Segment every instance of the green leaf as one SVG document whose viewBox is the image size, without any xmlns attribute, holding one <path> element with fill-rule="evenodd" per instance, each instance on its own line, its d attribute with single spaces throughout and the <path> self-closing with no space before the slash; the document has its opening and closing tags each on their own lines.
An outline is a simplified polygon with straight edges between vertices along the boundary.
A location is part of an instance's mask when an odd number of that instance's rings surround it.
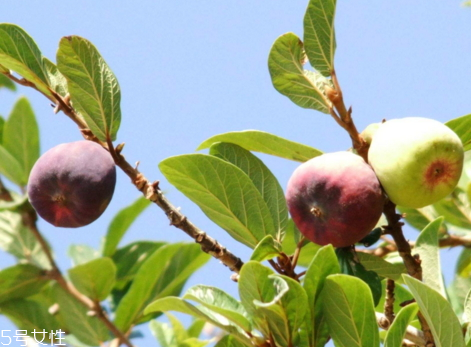
<svg viewBox="0 0 471 347">
<path fill-rule="evenodd" d="M 310 0 L 304 19 L 304 42 L 306 53 L 312 66 L 323 75 L 327 77 L 331 75 L 334 68 L 334 56 L 336 45 L 334 27 L 334 23 L 336 0 Z"/>
<path fill-rule="evenodd" d="M 446 347 L 450 346 L 457 347 L 464 347 L 465 345 L 459 320 L 452 308 L 445 298 L 438 292 L 427 285 L 407 275 L 403 275 L 404 280 L 417 302 L 421 312 L 429 325 L 437 347 Z"/>
<path fill-rule="evenodd" d="M 193 244 L 175 243 L 177 244 L 166 245 L 159 248 L 142 264 L 135 276 L 130 288 L 120 302 L 116 310 L 115 317 L 115 323 L 117 327 L 123 331 L 127 331 L 133 324 L 144 322 L 153 317 L 143 315 L 144 308 L 151 302 L 159 298 L 171 295 L 178 295 L 187 279 L 200 267 L 209 260 L 209 255 L 201 251 L 199 244 Z"/>
<path fill-rule="evenodd" d="M 235 299 L 219 288 L 202 285 L 197 285 L 190 288 L 183 297 L 183 299 L 194 301 L 201 304 L 211 310 L 219 314 L 240 327 L 247 332 L 251 332 L 252 328 L 248 316 L 247 312 L 240 302 Z"/>
<path fill-rule="evenodd" d="M 116 267 L 111 259 L 106 257 L 102 257 L 91 261 L 84 264 L 78 265 L 68 270 L 69 277 L 77 289 L 83 294 L 94 300 L 103 301 L 110 293 L 114 285 L 116 277 Z"/>
<path fill-rule="evenodd" d="M 457 316 L 461 316 L 464 312 L 464 308 L 463 303 L 465 302 L 466 298 L 468 292 L 471 287 L 471 278 L 464 278 L 456 274 L 453 280 L 447 288 L 447 292 L 449 299 L 454 311 Z"/>
<path fill-rule="evenodd" d="M 91 261 L 100 257 L 100 252 L 90 246 L 84 244 L 82 245 L 70 245 L 67 254 L 72 260 L 72 265 L 75 266 L 85 264 Z"/>
<path fill-rule="evenodd" d="M 337 248 L 336 251 L 342 273 L 357 277 L 358 278 L 363 280 L 370 288 L 373 298 L 375 306 L 379 301 L 382 295 L 381 284 L 381 280 L 377 273 L 373 271 L 367 269 L 359 262 L 355 252 L 350 248 Z"/>
<path fill-rule="evenodd" d="M 109 340 L 110 336 L 107 328 L 102 321 L 97 318 L 99 317 L 87 315 L 88 309 L 73 297 L 56 283 L 54 283 L 51 290 L 54 297 L 60 308 L 60 313 L 67 327 L 68 332 L 72 333 L 77 339 L 86 344 L 93 346 L 101 345 L 105 341 Z"/>
<path fill-rule="evenodd" d="M 50 97 L 53 95 L 49 89 L 43 58 L 38 47 L 32 38 L 21 28 L 12 24 L 2 23 L 0 26 L 0 63 L 3 67 L 16 72 L 27 80 L 34 84 L 41 92 Z"/>
<path fill-rule="evenodd" d="M 131 281 L 140 268 L 151 255 L 159 248 L 167 244 L 163 242 L 143 241 L 137 241 L 117 250 L 112 257 L 113 261 L 116 265 L 117 269 L 116 282 L 115 288 L 123 289 L 127 283 Z"/>
<path fill-rule="evenodd" d="M 404 218 L 407 223 L 414 228 L 420 231 L 424 229 L 429 223 L 436 219 L 439 215 L 435 209 L 431 206 L 427 206 L 423 208 L 416 209 L 408 208 L 401 206 L 397 206 L 397 209 L 405 216 Z M 446 233 L 447 229 L 446 225 L 442 224 L 440 231 L 440 235 Z"/>
<path fill-rule="evenodd" d="M 16 86 L 12 80 L 11 80 L 0 72 L 0 88 L 4 87 L 11 90 L 12 91 L 16 91 Z"/>
<path fill-rule="evenodd" d="M 27 182 L 27 175 L 24 171 L 20 163 L 10 152 L 6 150 L 4 146 L 0 145 L 0 174 L 4 175 L 8 179 L 12 182 L 22 187 L 26 186 Z"/>
<path fill-rule="evenodd" d="M 271 259 L 280 255 L 281 251 L 281 246 L 278 241 L 275 240 L 272 235 L 268 235 L 262 239 L 257 245 L 254 250 L 250 259 L 251 260 L 262 262 L 263 261 Z"/>
<path fill-rule="evenodd" d="M 61 74 L 56 65 L 47 58 L 43 58 L 44 65 L 51 89 L 63 97 L 65 97 L 68 93 L 67 79 Z"/>
<path fill-rule="evenodd" d="M 6 210 L 0 212 L 0 249 L 13 255 L 22 263 L 29 263 L 45 269 L 50 269 L 50 263 L 42 247 L 29 229 L 24 226 L 20 214 Z"/>
<path fill-rule="evenodd" d="M 419 254 L 422 266 L 423 278 L 423 282 L 438 291 L 442 296 L 446 298 L 446 294 L 440 262 L 439 245 L 439 231 L 444 219 L 443 217 L 439 217 L 428 225 L 420 234 L 416 241 L 414 251 Z"/>
<path fill-rule="evenodd" d="M 27 181 L 31 170 L 36 161 L 39 157 L 40 150 L 39 143 L 39 131 L 34 112 L 27 98 L 21 97 L 15 104 L 4 126 L 3 145 L 5 149 L 17 160 L 21 167 L 26 180 Z"/>
<path fill-rule="evenodd" d="M 272 173 L 263 162 L 247 150 L 235 144 L 227 143 L 216 143 L 210 147 L 210 154 L 235 165 L 245 172 L 252 181 L 262 196 L 269 209 L 277 231 L 276 240 L 282 241 L 287 226 L 288 218 L 288 211 L 286 201 L 283 190 L 278 181 Z"/>
<path fill-rule="evenodd" d="M 465 152 L 471 149 L 471 114 L 457 118 L 453 119 L 445 123 L 448 127 L 456 133 L 461 140 L 463 144 Z"/>
<path fill-rule="evenodd" d="M 153 302 L 145 308 L 144 314 L 148 315 L 157 312 L 175 311 L 187 314 L 210 323 L 215 326 L 220 328 L 228 333 L 245 346 L 254 347 L 247 334 L 239 327 L 216 313 L 212 312 L 209 310 L 203 310 L 205 307 L 197 307 L 177 297 L 164 297 Z"/>
<path fill-rule="evenodd" d="M 298 245 L 301 240 L 302 235 L 295 225 L 291 218 L 288 222 L 287 232 L 286 233 L 282 245 L 283 252 L 289 255 L 293 255 Z M 306 268 L 310 265 L 313 258 L 321 247 L 321 246 L 309 241 L 304 238 L 301 249 L 297 264 Z"/>
<path fill-rule="evenodd" d="M 143 197 L 139 197 L 139 198 L 132 203 L 132 204 L 121 210 L 117 213 L 109 225 L 107 233 L 105 237 L 105 242 L 103 252 L 103 256 L 109 257 L 113 255 L 119 243 L 126 232 L 132 224 L 137 218 L 151 203 L 151 202 Z"/>
<path fill-rule="evenodd" d="M 247 150 L 271 155 L 295 161 L 304 162 L 322 154 L 322 152 L 314 148 L 295 142 L 283 138 L 272 134 L 256 130 L 246 130 L 244 131 L 230 132 L 216 135 L 206 140 L 199 145 L 197 150 L 205 149 L 218 142 L 223 142 L 236 144 Z"/>
<path fill-rule="evenodd" d="M 276 40 L 271 49 L 268 60 L 269 70 L 273 84 L 276 90 L 287 97 L 296 104 L 304 108 L 314 109 L 324 113 L 329 114 L 329 108 L 330 102 L 325 95 L 325 86 L 333 87 L 331 82 L 319 73 L 304 70 L 303 66 L 306 62 L 306 56 L 304 50 L 303 43 L 294 33 L 288 33 L 281 36 Z"/>
<path fill-rule="evenodd" d="M 239 294 L 241 301 L 248 313 L 253 318 L 256 328 L 266 336 L 272 335 L 277 345 L 284 346 L 288 346 L 292 340 L 290 328 L 288 321 L 288 314 L 287 305 L 291 300 L 285 301 L 281 301 L 284 295 L 289 293 L 290 287 L 285 279 L 274 275 L 272 270 L 254 261 L 250 261 L 241 268 L 239 280 Z M 290 314 L 293 318 L 296 314 Z"/>
<path fill-rule="evenodd" d="M 394 264 L 387 261 L 380 257 L 368 253 L 358 252 L 357 256 L 363 266 L 368 270 L 376 272 L 379 276 L 389 278 L 398 281 L 402 281 L 402 274 L 406 273 L 406 269 L 403 263 Z"/>
<path fill-rule="evenodd" d="M 200 319 L 194 319 L 190 326 L 188 327 L 187 332 L 188 336 L 191 337 L 198 338 L 200 335 L 206 323 L 204 320 Z"/>
<path fill-rule="evenodd" d="M 370 290 L 366 284 L 358 278 L 346 275 L 337 274 L 328 276 L 325 282 L 321 298 L 324 307 L 323 311 L 325 315 L 329 330 L 336 346 L 349 347 L 355 346 L 364 347 L 379 347 L 380 343 L 373 302 Z"/>
<path fill-rule="evenodd" d="M 471 229 L 471 212 L 470 203 L 468 199 L 467 193 L 463 190 L 461 188 L 457 187 L 449 196 L 437 202 L 433 206 L 437 213 L 445 218 L 446 222 L 461 228 Z"/>
<path fill-rule="evenodd" d="M 392 324 L 387 331 L 384 345 L 387 347 L 400 347 L 403 345 L 403 341 L 407 328 L 407 327 L 417 314 L 418 310 L 418 304 L 414 303 L 404 307 L 399 311 Z"/>
<path fill-rule="evenodd" d="M 3 144 L 3 136 L 4 130 L 5 120 L 0 114 L 0 144 Z"/>
<path fill-rule="evenodd" d="M 64 75 L 67 80 L 68 88 L 73 106 L 81 113 L 90 129 L 100 140 L 105 141 L 108 137 L 112 140 L 116 140 L 116 135 L 121 121 L 120 98 L 121 100 L 120 88 L 117 79 L 96 48 L 92 43 L 85 39 L 77 36 L 69 36 L 61 39 L 57 56 L 57 62 L 59 71 Z"/>
<path fill-rule="evenodd" d="M 303 285 L 308 297 L 308 306 L 310 309 L 309 322 L 307 325 L 309 344 L 311 346 L 323 345 L 328 340 L 328 336 L 325 318 L 325 316 L 322 311 L 322 303 L 319 299 L 321 293 L 327 276 L 334 274 L 339 273 L 340 269 L 336 254 L 332 245 L 328 245 L 319 249 L 313 258 L 306 272 Z"/>
<path fill-rule="evenodd" d="M 239 168 L 221 159 L 212 156 L 199 154 L 191 154 L 167 158 L 158 166 L 169 182 L 200 207 L 205 214 L 215 223 L 225 230 L 236 240 L 252 248 L 267 235 L 276 236 L 276 232 L 270 212 L 261 195 L 248 176 Z"/>
<path fill-rule="evenodd" d="M 167 317 L 168 317 L 171 324 L 162 323 L 155 320 L 150 322 L 149 327 L 151 331 L 154 336 L 158 341 L 161 347 L 182 347 L 189 338 L 189 337 L 182 324 L 176 317 L 166 312 Z M 202 341 L 199 342 L 202 342 L 204 346 L 206 343 Z"/>
<path fill-rule="evenodd" d="M 49 281 L 45 276 L 44 270 L 30 264 L 18 264 L 4 269 L 0 271 L 0 303 L 6 302 L 13 299 L 25 298 L 41 291 L 41 290 Z"/>
<path fill-rule="evenodd" d="M 215 347 L 241 347 L 246 346 L 238 340 L 233 336 L 229 335 L 226 335 L 216 343 Z"/>
<path fill-rule="evenodd" d="M 24 195 L 20 195 L 13 191 L 9 191 L 11 198 L 12 196 L 12 201 L 0 200 L 0 211 L 5 210 L 15 210 L 21 206 L 26 205 L 28 200 L 28 196 L 26 194 Z"/>
<path fill-rule="evenodd" d="M 16 299 L 0 304 L 0 311 L 15 324 L 20 330 L 27 330 L 28 336 L 36 338 L 36 342 L 51 343 L 51 331 L 56 333 L 59 329 L 64 332 L 66 329 L 62 322 L 61 313 L 53 315 L 49 313 L 49 308 L 55 303 L 49 294 L 50 290 L 44 290 L 37 294 L 24 299 Z M 60 343 L 61 341 L 55 338 L 53 343 Z M 58 334 L 54 337 L 60 337 Z"/>
</svg>

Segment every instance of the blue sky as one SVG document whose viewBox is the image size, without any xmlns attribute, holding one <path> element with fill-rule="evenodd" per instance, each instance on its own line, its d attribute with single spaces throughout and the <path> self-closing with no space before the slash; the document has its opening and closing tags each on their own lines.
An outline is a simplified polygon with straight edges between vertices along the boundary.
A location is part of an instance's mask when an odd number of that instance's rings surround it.
<svg viewBox="0 0 471 347">
<path fill-rule="evenodd" d="M 122 92 L 122 121 L 117 141 L 126 143 L 124 154 L 130 162 L 140 161 L 140 169 L 150 180 L 159 180 L 169 199 L 196 224 L 245 260 L 251 254 L 246 247 L 234 241 L 205 217 L 201 211 L 165 181 L 157 166 L 160 161 L 170 156 L 194 152 L 199 143 L 213 135 L 229 131 L 256 129 L 266 131 L 329 152 L 345 150 L 350 147 L 348 135 L 328 116 L 315 111 L 299 108 L 272 87 L 267 66 L 268 53 L 273 42 L 280 35 L 291 31 L 302 37 L 302 21 L 308 0 L 284 1 L 146 1 L 119 3 L 115 1 L 43 2 L 4 0 L 0 21 L 20 25 L 36 40 L 44 55 L 54 60 L 60 37 L 73 34 L 83 36 L 95 44 L 118 78 Z M 471 98 L 469 94 L 471 43 L 471 9 L 460 7 L 460 1 L 421 0 L 359 1 L 338 1 L 336 22 L 337 46 L 335 65 L 347 104 L 353 106 L 353 116 L 359 129 L 384 119 L 420 116 L 444 121 L 471 113 Z M 116 212 L 140 196 L 127 177 L 119 172 L 117 190 L 107 211 L 96 223 L 80 229 L 56 229 L 41 220 L 38 225 L 53 247 L 63 271 L 71 265 L 66 255 L 69 244 L 87 244 L 97 248 L 109 222 Z M 19 93 L 0 90 L 0 114 L 7 116 L 14 101 L 22 94 L 30 97 L 41 129 L 41 153 L 60 143 L 82 139 L 74 124 L 62 114 L 54 115 L 46 99 L 25 88 L 19 88 Z M 191 241 L 185 234 L 169 226 L 166 217 L 157 207 L 152 206 L 136 222 L 123 240 L 122 245 L 140 239 L 174 241 Z M 230 272 L 214 259 L 192 278 L 189 285 L 200 283 L 218 286 L 236 296 L 237 286 L 229 280 Z M 297 163 L 261 155 L 261 157 L 278 178 L 283 188 Z M 445 251 L 443 255 L 445 277 L 449 280 L 457 251 Z M 0 252 L 0 269 L 14 263 L 11 257 Z M 135 343 L 141 346 L 154 346 L 152 336 Z M 0 329 L 16 329 L 0 316 Z M 409 238 L 415 239 L 415 232 L 408 229 Z M 140 330 L 150 336 L 145 326 Z"/>
</svg>

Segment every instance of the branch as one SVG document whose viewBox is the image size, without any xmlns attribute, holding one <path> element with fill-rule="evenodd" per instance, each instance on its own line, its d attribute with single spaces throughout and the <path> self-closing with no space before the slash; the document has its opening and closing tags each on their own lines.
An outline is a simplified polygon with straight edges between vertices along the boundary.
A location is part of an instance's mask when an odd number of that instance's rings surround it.
<svg viewBox="0 0 471 347">
<path fill-rule="evenodd" d="M 395 317 L 394 312 L 394 305 L 395 297 L 394 293 L 395 287 L 395 283 L 392 279 L 387 279 L 386 286 L 386 298 L 384 306 L 384 311 L 385 317 L 390 321 L 388 322 L 392 323 Z"/>
<path fill-rule="evenodd" d="M 118 145 L 118 150 L 114 148 L 111 142 L 105 143 L 101 142 L 88 128 L 86 123 L 78 115 L 69 102 L 69 96 L 63 97 L 54 91 L 50 90 L 56 100 L 52 99 L 37 89 L 34 84 L 24 79 L 20 80 L 8 73 L 4 74 L 15 82 L 25 86 L 32 87 L 47 97 L 56 104 L 56 111 L 62 111 L 78 126 L 86 140 L 90 140 L 96 142 L 101 145 L 110 152 L 117 166 L 128 176 L 139 191 L 148 199 L 153 202 L 162 209 L 169 219 L 170 224 L 178 228 L 194 239 L 196 243 L 200 244 L 202 250 L 220 261 L 232 271 L 239 273 L 244 262 L 191 222 L 166 198 L 160 189 L 157 182 L 152 183 L 135 167 L 128 163 L 120 153 L 123 145 Z"/>
</svg>

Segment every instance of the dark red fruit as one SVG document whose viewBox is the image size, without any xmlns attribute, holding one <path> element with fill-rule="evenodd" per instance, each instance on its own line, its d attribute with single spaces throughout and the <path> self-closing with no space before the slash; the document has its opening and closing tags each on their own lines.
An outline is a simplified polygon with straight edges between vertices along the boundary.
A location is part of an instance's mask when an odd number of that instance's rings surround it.
<svg viewBox="0 0 471 347">
<path fill-rule="evenodd" d="M 289 210 L 294 222 L 303 235 L 311 241 L 321 245 L 331 244 L 335 247 L 344 247 L 354 244 L 363 238 L 374 228 L 382 213 L 384 200 L 379 181 L 371 167 L 359 156 L 348 152 L 337 152 L 316 157 L 302 164 L 295 170 L 288 183 L 286 195 Z"/>
<path fill-rule="evenodd" d="M 29 177 L 28 188 L 29 200 L 40 216 L 55 226 L 72 228 L 84 226 L 93 222 L 102 214 L 108 205 L 113 195 L 116 181 L 116 171 L 114 162 L 110 154 L 98 144 L 87 140 L 59 145 L 51 149 L 41 156 L 35 164 Z"/>
</svg>

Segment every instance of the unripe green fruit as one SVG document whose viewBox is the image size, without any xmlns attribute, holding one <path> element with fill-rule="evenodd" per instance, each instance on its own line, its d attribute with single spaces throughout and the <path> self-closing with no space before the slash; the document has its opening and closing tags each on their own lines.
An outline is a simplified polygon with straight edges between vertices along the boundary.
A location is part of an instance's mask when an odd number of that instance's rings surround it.
<svg viewBox="0 0 471 347">
<path fill-rule="evenodd" d="M 375 133 L 369 149 L 368 159 L 388 196 L 395 204 L 411 208 L 420 208 L 434 203 L 451 193 L 457 185 L 462 172 L 464 155 L 462 141 L 452 130 L 438 121 L 424 118 L 412 117 L 408 118 L 391 120 L 382 124 Z"/>
<path fill-rule="evenodd" d="M 373 123 L 369 125 L 360 133 L 360 134 L 367 144 L 371 144 L 372 140 L 374 135 L 381 125 L 381 123 Z"/>
<path fill-rule="evenodd" d="M 378 180 L 372 169 L 360 156 L 347 152 L 338 152 L 321 155 L 305 162 L 296 169 L 289 180 L 286 195 L 288 207 L 294 222 L 303 235 L 310 240 L 321 245 L 331 244 L 335 247 L 345 247 L 353 244 L 364 238 L 374 227 L 382 214 L 384 202 L 383 194 Z"/>
</svg>

